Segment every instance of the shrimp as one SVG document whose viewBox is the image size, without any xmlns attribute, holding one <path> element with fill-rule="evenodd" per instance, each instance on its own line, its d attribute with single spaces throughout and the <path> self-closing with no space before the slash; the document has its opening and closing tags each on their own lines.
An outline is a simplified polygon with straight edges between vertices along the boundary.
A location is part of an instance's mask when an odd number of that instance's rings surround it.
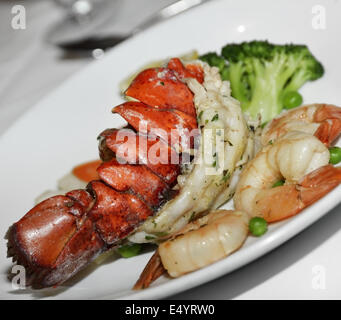
<svg viewBox="0 0 341 320">
<path fill-rule="evenodd" d="M 262 133 L 261 141 L 263 145 L 267 145 L 271 141 L 273 142 L 286 133 L 292 131 L 300 131 L 312 134 L 322 141 L 326 146 L 330 146 L 331 142 L 335 140 L 341 131 L 341 108 L 334 105 L 324 104 L 310 104 L 312 105 L 303 106 L 283 113 L 266 125 Z"/>
<path fill-rule="evenodd" d="M 160 244 L 158 249 L 149 261 L 133 289 L 142 289 L 148 287 L 151 282 L 167 271 L 170 276 L 175 278 L 204 267 L 213 263 L 229 255 L 240 248 L 243 244 L 248 234 L 248 226 L 249 218 L 247 214 L 241 211 L 221 210 L 216 210 L 188 224 L 170 239 Z"/>
<path fill-rule="evenodd" d="M 328 164 L 330 155 L 327 147 L 315 136 L 309 133 L 296 131 L 292 131 L 285 134 L 273 143 L 266 146 L 247 164 L 240 177 L 234 198 L 234 205 L 237 210 L 241 210 L 247 212 L 250 217 L 256 216 L 260 216 L 269 222 L 273 222 L 285 219 L 298 213 L 306 207 L 315 202 L 341 183 L 341 168 L 334 167 Z M 273 184 L 281 179 L 285 179 L 285 184 L 276 188 L 272 188 Z"/>
</svg>

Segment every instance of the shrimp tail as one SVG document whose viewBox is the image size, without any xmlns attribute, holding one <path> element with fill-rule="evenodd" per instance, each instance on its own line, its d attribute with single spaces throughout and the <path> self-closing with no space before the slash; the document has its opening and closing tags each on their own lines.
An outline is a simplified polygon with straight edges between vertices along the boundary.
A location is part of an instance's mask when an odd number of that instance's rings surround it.
<svg viewBox="0 0 341 320">
<path fill-rule="evenodd" d="M 341 132 L 341 107 L 328 104 L 312 104 L 290 110 L 271 121 L 264 129 L 262 135 L 262 142 L 263 146 L 267 145 L 271 141 L 273 142 L 288 132 L 293 131 L 301 131 L 313 134 L 317 138 L 328 148 L 337 138 Z"/>
<path fill-rule="evenodd" d="M 263 190 L 256 196 L 255 201 L 254 211 L 252 212 L 252 216 L 261 216 L 269 223 L 275 222 L 286 219 L 299 213 L 304 207 L 301 200 L 299 191 L 297 190 L 296 185 L 284 185 L 284 186 Z"/>
<path fill-rule="evenodd" d="M 327 165 L 315 170 L 304 176 L 298 184 L 286 185 L 261 191 L 255 199 L 255 215 L 260 215 L 268 222 L 274 222 L 286 219 L 297 214 L 305 208 L 317 201 L 341 183 L 341 167 L 334 167 L 331 165 Z"/>
<path fill-rule="evenodd" d="M 310 173 L 303 177 L 299 184 L 301 189 L 300 194 L 301 199 L 305 206 L 308 206 L 318 200 L 341 183 L 341 167 L 335 167 L 331 165 L 326 165 Z"/>
<path fill-rule="evenodd" d="M 320 106 L 316 112 L 314 117 L 314 121 L 321 123 L 319 127 L 316 131 L 314 135 L 322 142 L 328 147 L 341 133 L 341 108 L 333 105 L 327 105 L 323 104 L 325 105 Z"/>
<path fill-rule="evenodd" d="M 158 250 L 156 250 L 156 251 L 151 258 L 145 267 L 138 280 L 135 284 L 133 288 L 135 290 L 139 290 L 144 289 L 149 287 L 151 283 L 155 281 L 158 278 L 165 273 L 166 273 L 166 269 L 163 266 Z"/>
</svg>

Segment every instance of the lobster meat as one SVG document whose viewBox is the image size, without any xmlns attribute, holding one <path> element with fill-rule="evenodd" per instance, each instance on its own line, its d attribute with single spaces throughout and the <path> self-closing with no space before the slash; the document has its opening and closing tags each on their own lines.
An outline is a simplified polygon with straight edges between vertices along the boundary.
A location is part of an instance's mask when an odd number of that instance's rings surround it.
<svg viewBox="0 0 341 320">
<path fill-rule="evenodd" d="M 128 101 L 114 108 L 113 112 L 120 114 L 129 124 L 124 130 L 108 129 L 102 132 L 99 137 L 99 152 L 103 162 L 97 169 L 99 180 L 90 181 L 85 190 L 74 190 L 62 195 L 52 197 L 38 204 L 17 222 L 10 227 L 6 235 L 8 242 L 8 257 L 12 257 L 13 261 L 25 267 L 26 271 L 26 285 L 35 288 L 41 288 L 60 285 L 86 266 L 101 253 L 117 245 L 149 217 L 155 214 L 163 203 L 175 196 L 176 192 L 173 188 L 181 171 L 180 162 L 176 163 L 170 160 L 178 157 L 184 149 L 179 148 L 179 138 L 185 138 L 193 144 L 188 132 L 197 128 L 196 111 L 193 101 L 193 93 L 182 80 L 191 77 L 202 83 L 204 75 L 200 65 L 193 64 L 184 66 L 179 59 L 173 57 L 165 68 L 153 68 L 142 71 L 133 81 L 126 91 L 126 95 L 139 101 Z M 158 162 L 150 161 L 147 154 L 155 148 L 160 156 Z M 175 138 L 170 138 L 163 133 L 175 132 Z M 123 130 L 126 139 L 121 139 Z M 138 146 L 145 145 L 145 151 Z"/>
</svg>

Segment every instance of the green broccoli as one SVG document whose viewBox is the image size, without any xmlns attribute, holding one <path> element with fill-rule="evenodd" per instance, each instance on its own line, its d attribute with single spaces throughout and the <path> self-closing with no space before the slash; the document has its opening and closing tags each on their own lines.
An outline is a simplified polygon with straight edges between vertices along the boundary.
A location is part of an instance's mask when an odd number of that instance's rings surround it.
<svg viewBox="0 0 341 320">
<path fill-rule="evenodd" d="M 220 56 L 219 56 L 214 52 L 210 52 L 206 54 L 199 57 L 199 59 L 203 61 L 208 63 L 210 66 L 214 66 L 218 68 L 220 72 L 222 80 L 229 80 L 228 75 L 228 67 L 226 62 L 224 58 Z"/>
<path fill-rule="evenodd" d="M 229 80 L 231 85 L 232 95 L 241 102 L 242 110 L 253 118 L 260 114 L 262 118 L 263 123 L 270 120 L 281 112 L 283 108 L 286 95 L 297 92 L 305 82 L 315 80 L 323 76 L 324 70 L 320 62 L 316 60 L 309 50 L 305 45 L 297 45 L 293 44 L 281 45 L 272 44 L 267 41 L 253 41 L 237 44 L 229 44 L 222 48 L 221 57 L 214 53 L 210 53 L 200 57 L 204 61 L 213 66 L 217 66 L 224 80 Z M 225 59 L 229 62 L 227 66 Z"/>
</svg>

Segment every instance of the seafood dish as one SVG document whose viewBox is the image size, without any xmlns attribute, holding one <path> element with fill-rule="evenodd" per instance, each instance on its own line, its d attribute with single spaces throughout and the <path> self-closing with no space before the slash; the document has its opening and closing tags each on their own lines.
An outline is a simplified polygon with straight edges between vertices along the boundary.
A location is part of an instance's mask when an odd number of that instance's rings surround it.
<svg viewBox="0 0 341 320">
<path fill-rule="evenodd" d="M 239 44 L 230 44 L 224 47 L 221 55 L 212 52 L 199 56 L 176 57 L 159 62 L 155 66 L 141 69 L 124 87 L 124 102 L 113 108 L 112 112 L 122 117 L 128 123 L 122 128 L 107 128 L 98 135 L 99 159 L 76 166 L 72 172 L 59 181 L 58 190 L 45 192 L 38 198 L 35 206 L 9 228 L 6 235 L 9 258 L 26 269 L 26 286 L 37 289 L 61 285 L 95 260 L 115 251 L 127 258 L 138 254 L 144 244 L 157 245 L 157 249 L 138 278 L 134 290 L 147 288 L 162 275 L 176 278 L 204 267 L 229 256 L 242 247 L 247 237 L 264 235 L 268 224 L 293 217 L 341 184 L 341 148 L 333 146 L 341 132 L 341 107 L 324 103 L 302 105 L 302 98 L 298 91 L 307 81 L 315 81 L 324 75 L 323 65 L 302 45 L 275 45 L 265 41 L 253 41 Z M 221 207 L 230 200 L 235 208 L 229 211 Z"/>
</svg>

